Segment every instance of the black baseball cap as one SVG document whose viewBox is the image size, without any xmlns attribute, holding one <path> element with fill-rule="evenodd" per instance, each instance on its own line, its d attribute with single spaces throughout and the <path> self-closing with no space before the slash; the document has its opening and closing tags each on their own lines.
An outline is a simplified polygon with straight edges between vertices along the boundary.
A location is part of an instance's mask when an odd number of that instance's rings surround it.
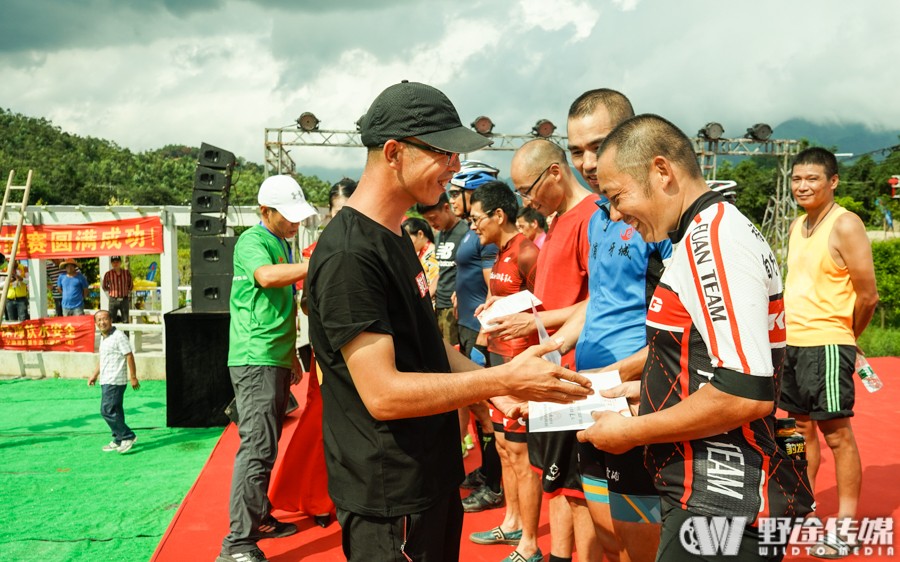
<svg viewBox="0 0 900 562">
<path fill-rule="evenodd" d="M 361 142 L 368 147 L 380 146 L 389 140 L 415 137 L 436 148 L 452 153 L 467 153 L 489 146 L 493 141 L 462 125 L 457 112 L 450 100 L 440 90 L 425 84 L 405 80 L 389 87 L 376 98 L 360 121 Z"/>
</svg>

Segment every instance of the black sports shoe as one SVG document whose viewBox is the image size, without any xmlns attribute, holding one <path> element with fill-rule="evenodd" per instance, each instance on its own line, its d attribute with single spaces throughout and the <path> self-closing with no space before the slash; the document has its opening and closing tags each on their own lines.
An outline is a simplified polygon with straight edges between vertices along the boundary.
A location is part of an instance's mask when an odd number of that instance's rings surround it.
<svg viewBox="0 0 900 562">
<path fill-rule="evenodd" d="M 462 505 L 466 513 L 479 512 L 484 510 L 502 507 L 504 504 L 504 497 L 502 491 L 498 493 L 493 492 L 488 486 L 484 485 L 473 492 L 467 497 L 462 500 Z"/>
<path fill-rule="evenodd" d="M 466 489 L 477 489 L 484 485 L 485 478 L 480 466 L 468 474 L 465 478 L 460 487 Z"/>
<path fill-rule="evenodd" d="M 269 515 L 263 521 L 260 525 L 259 530 L 262 538 L 280 538 L 289 536 L 297 533 L 298 529 L 297 526 L 291 523 L 282 522 Z"/>
<path fill-rule="evenodd" d="M 239 553 L 220 553 L 216 559 L 216 562 L 269 562 L 262 551 L 257 548 L 253 550 Z"/>
</svg>

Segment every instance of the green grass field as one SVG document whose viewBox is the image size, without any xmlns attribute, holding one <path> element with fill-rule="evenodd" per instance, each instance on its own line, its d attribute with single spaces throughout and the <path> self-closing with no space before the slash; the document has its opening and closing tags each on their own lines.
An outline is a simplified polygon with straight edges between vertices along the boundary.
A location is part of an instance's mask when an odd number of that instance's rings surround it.
<svg viewBox="0 0 900 562">
<path fill-rule="evenodd" d="M 5 504 L 0 510 L 0 561 L 145 561 L 150 558 L 185 494 L 192 485 L 221 434 L 222 428 L 198 429 L 166 428 L 165 381 L 144 381 L 140 390 L 128 389 L 125 396 L 126 421 L 139 438 L 129 454 L 101 451 L 101 447 L 110 441 L 110 430 L 99 414 L 100 388 L 87 386 L 84 380 L 49 379 L 41 380 L 0 379 L 0 500 Z"/>
</svg>

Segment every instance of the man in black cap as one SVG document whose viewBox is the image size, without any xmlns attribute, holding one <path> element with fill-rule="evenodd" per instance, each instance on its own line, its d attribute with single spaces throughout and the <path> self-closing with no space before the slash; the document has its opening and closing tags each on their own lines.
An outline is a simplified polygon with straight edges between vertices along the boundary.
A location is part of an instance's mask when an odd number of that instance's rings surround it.
<svg viewBox="0 0 900 562">
<path fill-rule="evenodd" d="M 458 559 L 463 515 L 458 488 L 464 476 L 455 409 L 491 397 L 512 395 L 528 400 L 567 402 L 590 394 L 586 378 L 539 359 L 557 345 L 533 346 L 508 364 L 482 370 L 443 341 L 431 303 L 428 285 L 412 244 L 399 225 L 412 204 L 435 204 L 453 175 L 460 169 L 459 155 L 486 147 L 491 141 L 462 126 L 455 108 L 445 95 L 431 86 L 403 81 L 381 92 L 361 121 L 361 137 L 368 150 L 366 166 L 356 191 L 321 235 L 309 268 L 310 337 L 323 373 L 323 425 L 330 494 L 336 504 L 344 554 L 351 560 L 445 561 Z M 499 408 L 517 417 L 510 407 L 499 398 Z"/>
</svg>

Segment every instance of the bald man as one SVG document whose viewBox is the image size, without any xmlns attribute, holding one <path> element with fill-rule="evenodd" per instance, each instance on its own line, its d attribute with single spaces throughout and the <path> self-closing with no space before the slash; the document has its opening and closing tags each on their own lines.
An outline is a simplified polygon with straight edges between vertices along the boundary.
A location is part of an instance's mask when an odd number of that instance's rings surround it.
<svg viewBox="0 0 900 562">
<path fill-rule="evenodd" d="M 554 143 L 544 139 L 536 139 L 525 144 L 515 153 L 511 165 L 512 179 L 524 203 L 546 216 L 556 213 L 538 258 L 534 293 L 548 310 L 565 309 L 588 298 L 588 223 L 596 208 L 597 195 L 582 187 L 569 166 L 565 151 Z M 573 526 L 575 543 L 581 560 L 599 560 L 602 553 L 585 500 L 577 467 L 577 445 L 574 432 L 528 433 L 528 446 L 531 463 L 542 471 L 541 485 L 544 493 L 550 495 L 551 560 L 565 560 L 571 558 Z M 534 507 L 519 499 L 523 522 L 523 534 L 516 552 L 526 560 L 538 560 L 536 538 L 531 533 L 532 524 L 536 530 L 540 499 L 539 493 Z M 513 331 L 525 335 L 535 330 L 531 313 L 508 316 L 497 328 L 506 337 L 514 337 Z M 574 350 L 562 357 L 563 365 L 574 366 Z"/>
</svg>

